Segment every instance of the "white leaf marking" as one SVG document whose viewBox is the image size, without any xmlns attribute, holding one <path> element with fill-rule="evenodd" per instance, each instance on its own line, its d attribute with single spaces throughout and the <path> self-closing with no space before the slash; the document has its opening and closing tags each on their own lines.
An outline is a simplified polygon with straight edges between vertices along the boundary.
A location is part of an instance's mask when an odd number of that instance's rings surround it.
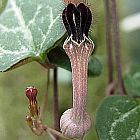
<svg viewBox="0 0 140 140">
<path fill-rule="evenodd" d="M 24 34 L 24 38 L 28 40 L 29 42 L 29 47 L 32 43 L 33 45 L 33 39 L 31 31 L 26 27 L 25 21 L 23 17 L 22 12 L 20 8 L 20 6 L 19 8 L 16 4 L 16 1 L 14 0 L 10 0 L 11 7 L 15 14 L 16 19 L 17 18 L 19 26 L 21 27 L 21 30 Z"/>
<path fill-rule="evenodd" d="M 118 119 L 114 120 L 114 121 L 111 125 L 111 130 L 110 128 L 109 135 L 111 136 L 111 140 L 116 140 L 114 137 L 115 130 L 113 130 L 117 127 L 118 123 L 124 122 L 126 118 L 128 118 L 131 114 L 136 113 L 136 111 L 139 107 L 140 109 L 140 106 L 138 106 L 133 109 L 129 111 L 124 114 L 121 115 Z"/>
<path fill-rule="evenodd" d="M 49 13 L 50 17 L 50 24 L 46 33 L 44 37 L 43 35 L 43 40 L 40 46 L 41 50 L 43 46 L 47 38 L 47 37 L 51 31 L 51 30 L 53 26 L 53 25 L 59 17 L 59 14 L 54 20 L 53 17 L 53 11 L 52 7 L 49 7 L 50 11 L 50 15 Z"/>
</svg>

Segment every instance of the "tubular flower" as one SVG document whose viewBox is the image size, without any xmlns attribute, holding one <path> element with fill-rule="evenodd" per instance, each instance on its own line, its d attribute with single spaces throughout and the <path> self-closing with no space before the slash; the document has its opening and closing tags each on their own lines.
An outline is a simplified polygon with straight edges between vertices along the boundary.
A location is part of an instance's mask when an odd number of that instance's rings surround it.
<svg viewBox="0 0 140 140">
<path fill-rule="evenodd" d="M 26 95 L 29 100 L 29 109 L 30 113 L 29 111 L 31 117 L 38 117 L 39 113 L 38 108 L 37 97 L 36 99 L 38 91 L 37 90 L 35 87 L 27 87 L 26 90 Z"/>
<path fill-rule="evenodd" d="M 90 9 L 82 3 L 80 3 L 77 7 L 73 4 L 71 3 L 67 5 L 62 14 L 63 22 L 67 31 L 68 37 L 64 43 L 63 47 L 70 60 L 72 69 L 72 74 L 73 94 L 73 108 L 66 110 L 61 117 L 60 121 L 60 125 L 62 133 L 66 136 L 72 138 L 83 138 L 84 136 L 90 128 L 91 126 L 91 120 L 89 116 L 86 111 L 86 105 L 87 85 L 87 77 L 88 79 L 87 73 L 89 56 L 90 56 L 94 48 L 94 44 L 90 38 L 89 39 L 88 34 L 92 19 L 92 15 Z"/>
</svg>

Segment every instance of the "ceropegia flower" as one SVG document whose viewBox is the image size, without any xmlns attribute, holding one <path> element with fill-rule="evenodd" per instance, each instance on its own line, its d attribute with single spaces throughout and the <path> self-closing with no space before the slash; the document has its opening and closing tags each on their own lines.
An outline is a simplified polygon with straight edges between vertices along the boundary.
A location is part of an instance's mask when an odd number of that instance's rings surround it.
<svg viewBox="0 0 140 140">
<path fill-rule="evenodd" d="M 73 94 L 73 108 L 66 110 L 62 116 L 60 120 L 60 125 L 62 133 L 66 136 L 72 138 L 83 138 L 83 137 L 91 127 L 91 121 L 89 116 L 86 111 L 86 105 L 87 85 L 87 73 L 89 56 L 90 56 L 94 48 L 94 44 L 90 38 L 89 39 L 88 34 L 92 19 L 92 15 L 90 10 L 84 3 L 80 3 L 77 7 L 73 4 L 71 3 L 67 5 L 62 14 L 63 22 L 67 31 L 68 37 L 64 43 L 63 47 L 70 60 L 72 69 L 72 74 Z"/>
</svg>

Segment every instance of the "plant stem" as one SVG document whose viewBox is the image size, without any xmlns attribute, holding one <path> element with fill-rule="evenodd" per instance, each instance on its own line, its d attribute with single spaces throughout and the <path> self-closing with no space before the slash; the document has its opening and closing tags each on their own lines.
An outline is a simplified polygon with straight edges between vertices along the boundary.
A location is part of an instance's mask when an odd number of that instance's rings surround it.
<svg viewBox="0 0 140 140">
<path fill-rule="evenodd" d="M 61 133 L 60 132 L 48 127 L 45 125 L 43 125 L 44 130 L 48 133 L 49 131 L 52 135 L 56 135 L 62 139 L 69 140 L 73 140 L 71 139 L 66 137 Z"/>
<path fill-rule="evenodd" d="M 109 7 L 110 3 L 110 0 L 105 0 L 105 18 L 106 34 L 106 43 L 107 51 L 107 55 L 108 59 L 107 57 L 108 73 L 108 87 L 111 83 L 112 85 L 113 79 L 113 63 L 112 48 L 112 39 L 111 34 L 112 36 L 111 31 L 111 16 L 110 5 Z M 110 92 L 108 89 L 109 93 L 107 93 L 107 95 L 111 95 L 113 94 L 113 90 L 111 88 Z"/>
<path fill-rule="evenodd" d="M 42 120 L 43 120 L 43 116 L 46 110 L 47 103 L 48 95 L 49 88 L 50 82 L 50 70 L 48 69 L 47 79 L 47 83 L 46 92 L 44 95 L 43 100 L 41 107 L 39 119 Z"/>
<path fill-rule="evenodd" d="M 57 68 L 56 68 L 52 71 L 54 71 L 54 80 L 53 78 L 54 82 L 54 85 L 53 89 L 54 87 L 53 101 L 53 107 L 54 121 L 54 129 L 58 131 L 59 131 L 59 114 L 58 99 L 58 87 L 57 72 Z M 57 138 L 56 136 L 56 140 L 59 140 L 58 136 Z"/>
<path fill-rule="evenodd" d="M 122 77 L 122 73 L 121 62 L 120 47 L 120 38 L 119 34 L 118 21 L 117 12 L 116 8 L 117 10 L 116 0 L 112 0 L 112 22 L 113 26 L 114 38 L 115 54 L 115 58 L 117 71 L 117 81 L 119 93 L 122 95 L 125 95 L 126 93 L 124 86 L 123 80 Z"/>
<path fill-rule="evenodd" d="M 105 21 L 106 25 L 105 23 L 106 27 L 106 44 L 107 50 L 108 64 L 108 77 L 109 75 L 108 80 L 109 84 L 112 83 L 113 79 L 113 63 L 112 59 L 113 61 L 112 57 L 113 59 L 112 54 L 112 45 L 111 41 L 112 43 L 111 30 L 111 22 L 110 18 L 111 20 L 110 9 L 109 4 L 109 0 L 105 0 L 105 12 L 106 10 L 105 14 L 106 13 L 105 17 Z"/>
</svg>

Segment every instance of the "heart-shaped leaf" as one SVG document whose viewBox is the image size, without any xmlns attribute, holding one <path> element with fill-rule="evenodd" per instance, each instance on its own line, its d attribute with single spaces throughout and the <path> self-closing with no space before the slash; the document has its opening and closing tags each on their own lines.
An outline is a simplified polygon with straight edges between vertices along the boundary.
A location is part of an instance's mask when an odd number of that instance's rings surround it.
<svg viewBox="0 0 140 140">
<path fill-rule="evenodd" d="M 24 61 L 22 60 L 27 60 L 23 62 L 26 63 L 30 61 L 35 60 L 41 61 L 45 59 L 43 54 L 48 52 L 48 51 L 54 47 L 54 43 L 62 37 L 65 31 L 62 25 L 61 18 L 61 14 L 64 7 L 65 6 L 61 0 L 9 0 L 7 4 L 6 8 L 2 14 L 0 16 L 0 71 L 5 71 L 10 69 L 18 63 Z"/>
<path fill-rule="evenodd" d="M 127 96 L 111 96 L 106 98 L 105 98 L 100 105 L 97 110 L 96 117 L 96 127 L 98 135 L 100 140 L 140 140 L 140 106 L 139 101 L 138 101 Z"/>
<path fill-rule="evenodd" d="M 45 1 L 41 0 L 35 1 L 37 0 L 9 0 L 7 4 L 6 8 L 0 17 L 0 71 L 6 71 L 24 64 L 34 60 L 40 63 L 45 66 L 50 65 L 49 62 L 54 64 L 57 66 L 61 67 L 70 71 L 71 69 L 69 60 L 63 49 L 59 47 L 59 49 L 53 49 L 57 46 L 62 46 L 62 44 L 66 38 L 65 31 L 62 24 L 61 18 L 61 14 L 63 10 L 65 5 L 63 4 L 62 0 L 52 0 L 54 1 L 47 0 Z M 95 58 L 91 57 L 89 63 L 89 68 L 88 70 L 89 76 L 96 76 L 100 74 L 102 67 L 99 61 Z M 2 0 L 1 11 L 3 10 L 6 4 L 6 0 Z M 90 37 L 94 36 L 90 33 Z M 50 51 L 51 49 L 58 51 Z M 50 59 L 48 61 L 47 55 Z"/>
</svg>

